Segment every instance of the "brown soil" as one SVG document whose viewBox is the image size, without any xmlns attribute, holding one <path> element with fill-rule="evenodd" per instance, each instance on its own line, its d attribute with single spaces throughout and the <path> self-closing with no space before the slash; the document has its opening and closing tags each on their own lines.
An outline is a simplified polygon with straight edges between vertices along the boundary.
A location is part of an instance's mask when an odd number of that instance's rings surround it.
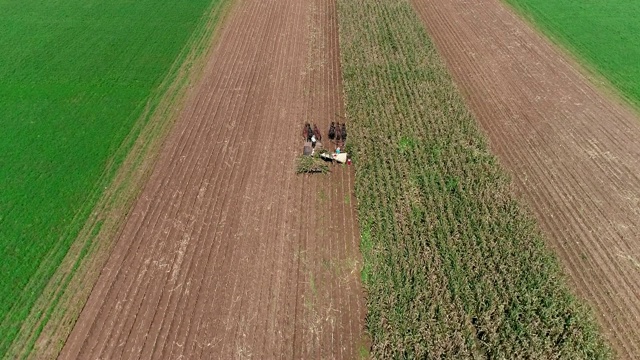
<svg viewBox="0 0 640 360">
<path fill-rule="evenodd" d="M 302 150 L 301 130 L 305 120 L 316 122 L 325 133 L 329 122 L 337 120 L 335 114 L 343 114 L 335 0 L 244 0 L 235 6 L 206 65 L 201 81 L 187 93 L 185 108 L 168 136 L 151 177 L 132 209 L 112 253 L 61 354 L 61 358 L 270 358 L 355 358 L 363 345 L 364 301 L 359 279 L 360 260 L 358 227 L 354 207 L 352 167 L 336 166 L 329 175 L 295 175 L 295 158 Z"/>
<path fill-rule="evenodd" d="M 557 252 L 573 286 L 594 308 L 602 328 L 620 358 L 631 358 L 640 354 L 640 273 L 640 144 L 640 120 L 633 111 L 595 86 L 574 61 L 533 30 L 510 9 L 498 0 L 446 0 L 432 1 L 414 0 L 414 4 L 490 142 L 492 149 L 512 175 L 517 192 L 527 201 L 535 214 L 550 246 Z"/>
</svg>

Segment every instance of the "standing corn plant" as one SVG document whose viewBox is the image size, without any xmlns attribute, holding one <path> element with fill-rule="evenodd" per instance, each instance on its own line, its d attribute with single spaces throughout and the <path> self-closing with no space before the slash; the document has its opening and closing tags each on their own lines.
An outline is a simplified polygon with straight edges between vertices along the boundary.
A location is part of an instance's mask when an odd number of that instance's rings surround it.
<svg viewBox="0 0 640 360">
<path fill-rule="evenodd" d="M 372 356 L 379 358 L 480 358 L 594 359 L 610 357 L 610 352 L 600 335 L 591 314 L 568 290 L 557 261 L 547 249 L 532 217 L 518 204 L 510 188 L 510 181 L 489 152 L 483 138 L 411 6 L 405 0 L 338 0 L 341 58 L 347 109 L 350 120 L 350 144 L 356 164 L 356 185 L 364 261 L 362 276 L 368 295 L 367 328 L 372 340 Z"/>
</svg>

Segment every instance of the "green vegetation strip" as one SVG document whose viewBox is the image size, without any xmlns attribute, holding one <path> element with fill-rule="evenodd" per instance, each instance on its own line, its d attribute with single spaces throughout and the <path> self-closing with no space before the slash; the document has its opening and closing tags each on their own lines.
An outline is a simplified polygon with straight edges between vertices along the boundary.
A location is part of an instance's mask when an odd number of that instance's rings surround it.
<svg viewBox="0 0 640 360">
<path fill-rule="evenodd" d="M 39 358 L 55 358 L 61 349 L 87 299 L 112 248 L 116 236 L 142 186 L 150 174 L 165 136 L 182 108 L 182 100 L 190 83 L 199 78 L 208 52 L 217 38 L 217 29 L 230 8 L 231 1 L 222 0 L 212 3 L 200 19 L 198 24 L 162 82 L 152 93 L 143 112 L 119 150 L 128 153 L 122 164 L 110 164 L 118 170 L 102 194 L 62 262 L 37 300 L 5 355 L 10 358 L 28 358 L 35 355 Z M 40 264 L 40 268 L 48 268 L 46 262 Z"/>
<path fill-rule="evenodd" d="M 145 113 L 151 113 L 161 95 L 172 83 L 169 72 L 186 53 L 183 48 L 204 17 L 218 0 L 198 0 L 177 4 L 173 2 L 143 0 L 134 2 L 124 1 L 66 0 L 13 2 L 0 0 L 0 21 L 5 25 L 0 33 L 0 127 L 0 264 L 0 357 L 4 356 L 28 314 L 79 232 L 88 216 L 130 149 L 148 117 L 140 117 Z"/>
<path fill-rule="evenodd" d="M 640 14 L 640 2 L 633 0 L 588 1 L 580 0 L 505 0 L 552 38 L 582 60 L 589 69 L 605 77 L 626 97 L 636 105 L 640 105 L 640 67 L 637 62 L 640 57 L 640 22 L 637 18 Z"/>
<path fill-rule="evenodd" d="M 610 356 L 591 314 L 568 290 L 556 259 L 546 248 L 533 220 L 514 199 L 509 180 L 487 148 L 485 141 L 411 6 L 404 0 L 338 0 L 342 67 L 347 109 L 351 123 L 350 149 L 355 156 L 356 184 L 364 261 L 362 276 L 368 295 L 367 327 L 372 341 L 372 356 L 379 358 L 532 358 L 596 359 Z"/>
</svg>

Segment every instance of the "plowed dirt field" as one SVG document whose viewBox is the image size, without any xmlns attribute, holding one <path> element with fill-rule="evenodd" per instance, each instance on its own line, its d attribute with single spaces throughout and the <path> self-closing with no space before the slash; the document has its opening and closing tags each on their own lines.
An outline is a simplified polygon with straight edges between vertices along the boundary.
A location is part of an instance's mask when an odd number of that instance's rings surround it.
<svg viewBox="0 0 640 360">
<path fill-rule="evenodd" d="M 365 308 L 360 280 L 359 238 L 353 191 L 353 168 L 336 165 L 329 175 L 295 175 L 295 158 L 302 150 L 302 124 L 306 121 L 316 122 L 325 133 L 330 121 L 339 121 L 335 114 L 343 114 L 335 0 L 241 0 L 235 6 L 209 58 L 201 82 L 188 91 L 187 105 L 165 143 L 156 167 L 133 208 L 110 257 L 60 356 L 64 359 L 117 358 L 211 359 L 254 358 L 355 358 L 363 340 Z"/>
<path fill-rule="evenodd" d="M 498 0 L 413 0 L 414 4 L 488 138 L 492 149 L 512 175 L 517 192 L 528 202 L 549 242 L 560 258 L 576 291 L 592 305 L 603 329 L 620 358 L 635 358 L 640 352 L 640 170 L 640 120 L 636 113 L 593 84 L 567 55 L 556 48 Z"/>
</svg>

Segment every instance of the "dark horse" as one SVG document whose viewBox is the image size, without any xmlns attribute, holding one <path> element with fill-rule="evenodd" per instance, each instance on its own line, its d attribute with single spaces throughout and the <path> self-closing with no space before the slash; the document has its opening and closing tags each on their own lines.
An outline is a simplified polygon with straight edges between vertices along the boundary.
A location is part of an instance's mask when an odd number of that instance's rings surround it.
<svg viewBox="0 0 640 360">
<path fill-rule="evenodd" d="M 336 136 L 336 133 L 335 122 L 331 122 L 331 124 L 329 128 L 328 135 L 328 136 L 330 140 L 334 140 Z"/>
</svg>

